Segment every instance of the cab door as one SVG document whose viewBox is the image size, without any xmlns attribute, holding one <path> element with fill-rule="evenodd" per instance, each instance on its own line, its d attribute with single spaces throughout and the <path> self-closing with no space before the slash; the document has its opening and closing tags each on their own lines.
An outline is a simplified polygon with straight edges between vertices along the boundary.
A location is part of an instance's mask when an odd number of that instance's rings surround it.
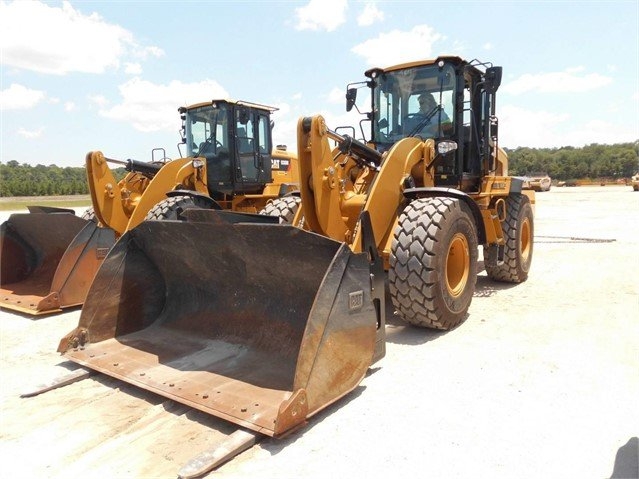
<svg viewBox="0 0 639 479">
<path fill-rule="evenodd" d="M 235 121 L 237 162 L 236 175 L 236 183 L 243 191 L 260 190 L 266 182 L 270 182 L 271 172 L 271 140 L 268 116 L 247 108 L 240 108 L 236 110 Z"/>
<path fill-rule="evenodd" d="M 257 147 L 255 127 L 255 118 L 247 108 L 240 108 L 236 110 L 236 136 L 235 141 L 238 161 L 236 173 L 236 179 L 241 183 L 257 183 L 259 172 L 257 157 Z"/>
</svg>

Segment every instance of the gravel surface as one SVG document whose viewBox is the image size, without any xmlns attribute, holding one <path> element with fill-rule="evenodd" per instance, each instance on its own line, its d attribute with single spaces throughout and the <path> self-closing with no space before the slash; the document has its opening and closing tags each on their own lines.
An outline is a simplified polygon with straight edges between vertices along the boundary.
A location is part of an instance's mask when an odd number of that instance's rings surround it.
<svg viewBox="0 0 639 479">
<path fill-rule="evenodd" d="M 639 228 L 639 195 L 626 186 L 559 188 L 537 194 L 534 259 L 528 282 L 518 285 L 492 283 L 482 271 L 467 321 L 451 332 L 438 332 L 406 326 L 392 316 L 387 319 L 387 356 L 373 367 L 356 391 L 311 419 L 306 427 L 281 440 L 267 438 L 210 475 L 223 478 L 349 478 L 353 477 L 450 478 L 637 478 L 639 474 Z M 55 350 L 61 337 L 76 326 L 80 313 L 78 309 L 37 320 L 5 310 L 0 311 L 0 448 L 3 477 L 172 478 L 183 463 L 233 429 L 225 422 L 186 409 L 168 400 L 101 375 L 33 398 L 21 399 L 18 394 L 69 369 Z"/>
</svg>

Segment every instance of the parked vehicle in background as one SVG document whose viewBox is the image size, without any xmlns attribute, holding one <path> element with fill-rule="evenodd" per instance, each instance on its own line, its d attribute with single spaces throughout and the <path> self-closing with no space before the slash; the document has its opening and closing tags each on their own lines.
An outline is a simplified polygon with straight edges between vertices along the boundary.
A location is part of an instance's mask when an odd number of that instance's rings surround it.
<svg viewBox="0 0 639 479">
<path fill-rule="evenodd" d="M 551 187 L 551 179 L 547 173 L 531 173 L 525 176 L 529 187 L 538 192 L 549 191 Z"/>
<path fill-rule="evenodd" d="M 631 182 L 633 190 L 634 191 L 639 191 L 639 172 L 636 173 L 636 174 L 631 177 Z"/>
</svg>

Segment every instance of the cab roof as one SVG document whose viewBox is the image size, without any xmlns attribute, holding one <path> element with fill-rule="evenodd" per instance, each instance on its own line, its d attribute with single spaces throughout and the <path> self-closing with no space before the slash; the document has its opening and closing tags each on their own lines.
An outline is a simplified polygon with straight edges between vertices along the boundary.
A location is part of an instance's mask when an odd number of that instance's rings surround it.
<svg viewBox="0 0 639 479">
<path fill-rule="evenodd" d="M 196 108 L 212 105 L 218 103 L 224 103 L 239 106 L 243 106 L 260 110 L 264 110 L 271 113 L 278 110 L 278 108 L 266 105 L 245 101 L 241 100 L 225 99 L 215 99 L 210 101 L 193 104 L 183 108 L 186 110 L 190 110 Z"/>
<path fill-rule="evenodd" d="M 427 66 L 435 64 L 441 60 L 458 65 L 464 63 L 469 63 L 458 56 L 439 56 L 434 59 L 419 60 L 390 66 L 385 68 L 375 67 L 370 69 L 365 72 L 365 76 L 371 77 L 373 73 L 385 73 L 423 66 Z"/>
</svg>

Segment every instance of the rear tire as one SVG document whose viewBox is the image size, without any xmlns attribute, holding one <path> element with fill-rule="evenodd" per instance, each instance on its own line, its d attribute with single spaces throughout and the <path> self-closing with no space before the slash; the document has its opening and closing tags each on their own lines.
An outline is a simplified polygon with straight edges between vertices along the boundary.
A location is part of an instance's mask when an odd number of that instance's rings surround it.
<svg viewBox="0 0 639 479">
<path fill-rule="evenodd" d="M 484 246 L 484 264 L 488 277 L 495 281 L 515 283 L 520 283 L 527 279 L 532 260 L 534 240 L 534 224 L 532 208 L 527 196 L 521 194 L 509 195 L 506 201 L 506 218 L 502 225 L 505 240 L 504 251 L 504 260 L 502 264 L 498 265 L 498 245 Z"/>
<path fill-rule="evenodd" d="M 467 209 L 459 199 L 436 197 L 418 199 L 409 204 L 401 215 L 395 231 L 391 247 L 389 277 L 389 288 L 394 307 L 404 320 L 415 326 L 447 330 L 456 327 L 465 320 L 475 290 L 478 250 L 476 226 Z"/>
<path fill-rule="evenodd" d="M 301 198 L 294 196 L 289 196 L 285 197 L 279 198 L 270 201 L 258 214 L 274 216 L 279 218 L 281 224 L 291 224 L 298 209 L 301 202 Z"/>
<path fill-rule="evenodd" d="M 210 209 L 209 203 L 197 197 L 182 195 L 178 196 L 170 197 L 157 203 L 146 215 L 145 220 L 176 220 L 185 221 L 186 219 L 184 212 L 190 209 Z"/>
</svg>

